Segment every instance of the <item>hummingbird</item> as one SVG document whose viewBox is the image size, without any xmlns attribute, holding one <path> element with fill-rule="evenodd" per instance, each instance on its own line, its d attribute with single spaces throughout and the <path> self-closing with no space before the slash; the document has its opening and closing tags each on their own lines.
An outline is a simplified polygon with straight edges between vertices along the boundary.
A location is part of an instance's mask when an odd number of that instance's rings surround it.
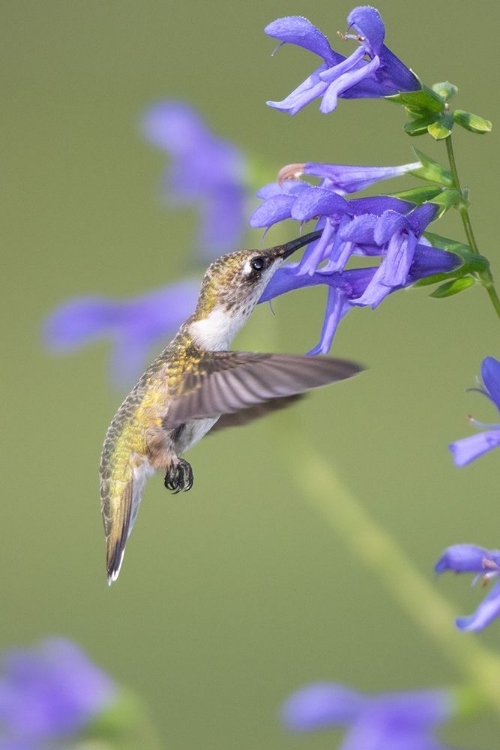
<svg viewBox="0 0 500 750">
<path fill-rule="evenodd" d="M 210 430 L 243 424 L 289 405 L 301 397 L 305 391 L 353 376 L 363 368 L 354 362 L 322 356 L 242 352 L 229 350 L 230 342 L 249 317 L 274 273 L 293 252 L 318 238 L 322 232 L 315 231 L 285 244 L 265 249 L 247 249 L 224 255 L 211 264 L 204 275 L 195 311 L 181 327 L 171 342 L 147 369 L 119 408 L 108 429 L 101 454 L 100 471 L 101 507 L 106 540 L 106 566 L 109 585 L 118 578 L 126 543 L 135 522 L 147 479 L 157 471 L 163 473 L 165 487 L 174 493 L 191 489 L 193 482 L 192 466 L 181 456 Z"/>
</svg>

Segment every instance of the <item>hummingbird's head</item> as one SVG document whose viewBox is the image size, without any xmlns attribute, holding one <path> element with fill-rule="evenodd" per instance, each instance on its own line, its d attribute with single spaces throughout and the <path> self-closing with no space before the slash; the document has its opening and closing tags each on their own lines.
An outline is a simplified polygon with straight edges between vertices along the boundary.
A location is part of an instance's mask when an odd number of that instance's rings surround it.
<svg viewBox="0 0 500 750">
<path fill-rule="evenodd" d="M 190 321 L 190 326 L 193 338 L 202 348 L 224 349 L 228 347 L 231 340 L 247 319 L 276 271 L 290 255 L 298 249 L 319 238 L 321 231 L 315 231 L 282 245 L 260 250 L 243 250 L 222 256 L 211 264 L 207 270 L 203 279 L 196 310 Z"/>
</svg>

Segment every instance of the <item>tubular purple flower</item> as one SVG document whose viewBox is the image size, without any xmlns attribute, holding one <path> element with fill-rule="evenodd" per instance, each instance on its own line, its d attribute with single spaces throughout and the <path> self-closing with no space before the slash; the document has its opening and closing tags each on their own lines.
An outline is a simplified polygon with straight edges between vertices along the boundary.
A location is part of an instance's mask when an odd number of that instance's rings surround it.
<svg viewBox="0 0 500 750">
<path fill-rule="evenodd" d="M 336 108 L 339 98 L 377 98 L 394 95 L 399 92 L 417 91 L 422 87 L 415 75 L 384 45 L 385 27 L 378 11 L 368 6 L 358 6 L 352 10 L 347 19 L 356 34 L 344 36 L 359 42 L 359 46 L 347 59 L 332 49 L 326 36 L 305 18 L 294 16 L 277 19 L 265 28 L 265 33 L 280 40 L 282 44 L 291 43 L 309 50 L 323 59 L 323 63 L 297 88 L 282 102 L 268 101 L 269 106 L 295 114 L 316 98 L 323 98 L 319 109 L 325 114 Z"/>
<path fill-rule="evenodd" d="M 455 465 L 460 467 L 466 465 L 485 453 L 500 446 L 500 424 L 483 424 L 469 416 L 469 421 L 478 428 L 491 428 L 482 433 L 458 440 L 449 445 Z M 492 401 L 500 412 L 500 362 L 492 357 L 488 357 L 483 360 L 481 371 L 482 383 L 479 388 L 469 389 L 480 392 Z"/>
<path fill-rule="evenodd" d="M 170 202 L 174 204 L 196 205 L 202 214 L 199 235 L 199 245 L 202 256 L 211 259 L 234 249 L 239 243 L 245 228 L 246 175 L 247 171 L 244 155 L 235 145 L 216 136 L 208 128 L 196 110 L 185 103 L 167 100 L 154 105 L 145 112 L 142 122 L 142 130 L 146 138 L 154 145 L 168 153 L 171 159 L 171 165 L 164 178 L 164 189 Z"/>
<path fill-rule="evenodd" d="M 386 750 L 446 750 L 432 735 L 433 730 L 438 726 L 447 722 L 456 712 L 455 700 L 449 690 L 428 690 L 372 695 L 363 694 L 337 683 L 322 682 L 309 685 L 293 694 L 283 705 L 281 712 L 282 721 L 288 729 L 300 732 L 342 726 L 348 729 L 339 750 L 378 750 L 382 748 Z"/>
<path fill-rule="evenodd" d="M 44 323 L 44 337 L 47 347 L 57 353 L 73 351 L 100 338 L 109 338 L 113 343 L 110 368 L 113 381 L 121 387 L 130 386 L 141 373 L 152 348 L 168 340 L 190 314 L 194 311 L 199 290 L 199 281 L 186 280 L 172 284 L 161 289 L 123 301 L 110 300 L 104 297 L 81 297 L 70 300 L 54 310 Z"/>
<path fill-rule="evenodd" d="M 303 222 L 319 217 L 316 229 L 323 229 L 321 238 L 308 246 L 296 271 L 297 275 L 343 271 L 351 255 L 383 256 L 378 271 L 357 301 L 358 305 L 376 307 L 393 289 L 405 285 L 416 247 L 425 229 L 438 213 L 438 206 L 428 202 L 420 206 L 389 196 L 381 196 L 347 200 L 340 194 L 394 175 L 396 170 L 400 174 L 418 168 L 419 163 L 393 168 L 373 168 L 359 167 L 355 173 L 352 168 L 339 165 L 291 165 L 280 174 L 303 174 L 307 166 L 309 174 L 323 177 L 318 187 L 288 180 L 281 184 L 268 185 L 257 194 L 265 201 L 252 215 L 250 223 L 253 227 L 269 227 L 279 221 L 290 218 Z"/>
<path fill-rule="evenodd" d="M 359 306 L 359 300 L 369 287 L 378 271 L 378 267 L 351 269 L 341 272 L 331 272 L 317 271 L 311 274 L 297 275 L 295 271 L 299 264 L 289 264 L 276 272 L 264 292 L 259 302 L 264 302 L 291 291 L 309 286 L 324 285 L 328 287 L 327 302 L 324 321 L 319 343 L 308 354 L 328 353 L 338 326 L 343 317 L 355 306 Z M 428 245 L 417 244 L 404 286 L 409 286 L 420 279 L 439 273 L 447 273 L 461 266 L 461 259 L 452 253 L 441 250 Z M 391 292 L 403 287 L 392 287 Z"/>
<path fill-rule="evenodd" d="M 81 649 L 70 641 L 60 638 L 53 638 L 42 642 L 35 650 L 14 649 L 4 655 L 3 664 L 0 674 L 0 718 L 5 746 L 9 746 L 7 741 L 31 748 L 48 746 L 43 742 L 52 740 L 55 747 L 57 741 L 77 734 L 116 700 L 117 690 L 111 679 L 88 659 Z"/>
<path fill-rule="evenodd" d="M 448 570 L 458 573 L 476 573 L 472 584 L 473 586 L 480 580 L 485 586 L 493 579 L 499 578 L 500 572 L 500 550 L 490 550 L 471 544 L 458 544 L 447 548 L 436 564 L 435 571 L 439 574 Z M 456 627 L 464 631 L 479 631 L 488 626 L 494 619 L 500 615 L 500 580 L 492 588 L 473 614 L 468 617 L 460 617 L 456 619 Z"/>
</svg>

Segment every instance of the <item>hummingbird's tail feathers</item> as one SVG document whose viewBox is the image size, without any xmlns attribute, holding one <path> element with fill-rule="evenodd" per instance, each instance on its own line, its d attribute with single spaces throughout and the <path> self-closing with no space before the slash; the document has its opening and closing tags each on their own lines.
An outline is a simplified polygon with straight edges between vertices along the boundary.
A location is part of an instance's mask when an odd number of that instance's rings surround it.
<svg viewBox="0 0 500 750">
<path fill-rule="evenodd" d="M 109 586 L 118 578 L 123 559 L 127 540 L 133 528 L 138 512 L 148 473 L 145 462 L 138 467 L 130 467 L 129 478 L 124 481 L 111 479 L 101 480 L 101 507 L 106 539 L 106 566 Z"/>
<path fill-rule="evenodd" d="M 364 368 L 355 362 L 321 356 L 312 357 L 286 354 L 268 354 L 225 351 L 221 352 L 210 352 L 199 361 L 196 368 L 185 374 L 179 390 L 170 403 L 162 425 L 166 430 L 170 430 L 192 419 L 200 419 L 235 413 L 272 400 L 296 395 L 317 387 L 350 377 Z"/>
</svg>

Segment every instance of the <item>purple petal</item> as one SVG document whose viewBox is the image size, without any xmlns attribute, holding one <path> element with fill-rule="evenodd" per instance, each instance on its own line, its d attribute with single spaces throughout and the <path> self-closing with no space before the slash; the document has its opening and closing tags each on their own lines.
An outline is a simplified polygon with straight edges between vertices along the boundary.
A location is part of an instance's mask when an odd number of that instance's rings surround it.
<svg viewBox="0 0 500 750">
<path fill-rule="evenodd" d="M 107 334 L 117 320 L 117 306 L 115 302 L 107 300 L 103 297 L 94 297 L 88 296 L 68 301 L 57 308 L 49 315 L 44 324 L 43 331 L 43 336 L 46 346 L 54 352 L 64 352 L 74 350 L 86 345 L 97 337 Z"/>
<path fill-rule="evenodd" d="M 500 430 L 491 430 L 461 439 L 449 445 L 449 448 L 452 452 L 455 465 L 459 467 L 464 466 L 468 464 L 480 456 L 493 449 L 500 446 Z"/>
<path fill-rule="evenodd" d="M 500 613 L 500 582 L 497 582 L 485 598 L 480 604 L 475 612 L 471 616 L 458 618 L 456 620 L 456 624 L 459 629 L 463 631 L 480 631 L 489 625 Z"/>
<path fill-rule="evenodd" d="M 408 276 L 408 282 L 412 283 L 421 278 L 438 273 L 445 273 L 453 270 L 459 267 L 462 263 L 461 258 L 453 253 L 418 243 L 415 252 Z"/>
<path fill-rule="evenodd" d="M 159 148 L 181 156 L 195 147 L 195 144 L 202 143 L 205 138 L 211 137 L 211 133 L 203 121 L 196 109 L 183 102 L 175 101 L 161 101 L 151 106 L 144 114 L 142 120 L 142 132 L 151 143 Z"/>
<path fill-rule="evenodd" d="M 375 8 L 368 6 L 358 6 L 351 11 L 347 18 L 349 26 L 353 28 L 357 33 L 366 40 L 364 44 L 371 54 L 379 54 L 385 38 L 385 27 L 379 12 Z"/>
<path fill-rule="evenodd" d="M 281 41 L 283 43 L 290 43 L 304 48 L 318 55 L 331 65 L 335 64 L 343 57 L 332 50 L 327 37 L 323 35 L 321 31 L 305 18 L 298 16 L 290 16 L 277 19 L 266 26 L 264 30 L 266 34 Z"/>
<path fill-rule="evenodd" d="M 491 551 L 473 544 L 458 544 L 450 546 L 446 549 L 438 561 L 435 566 L 435 572 L 439 574 L 447 570 L 453 571 L 457 573 L 485 573 L 485 568 L 484 563 L 485 559 L 491 559 L 500 564 L 500 551 Z"/>
<path fill-rule="evenodd" d="M 267 105 L 280 110 L 289 112 L 290 115 L 294 115 L 312 101 L 323 94 L 327 88 L 327 84 L 320 79 L 320 73 L 327 68 L 324 63 L 308 77 L 282 101 L 266 101 Z"/>
<path fill-rule="evenodd" d="M 278 222 L 282 221 L 291 217 L 291 211 L 296 200 L 295 196 L 283 194 L 277 195 L 268 199 L 255 210 L 251 216 L 249 222 L 251 227 L 256 228 L 265 227 L 269 227 Z"/>
<path fill-rule="evenodd" d="M 376 57 L 370 62 L 339 77 L 330 84 L 323 98 L 320 109 L 325 115 L 334 110 L 337 105 L 337 99 L 344 94 L 345 91 L 351 88 L 364 79 L 368 75 L 377 70 L 379 65 L 379 59 Z"/>
<path fill-rule="evenodd" d="M 309 162 L 305 164 L 303 173 L 309 175 L 331 180 L 333 189 L 349 193 L 360 191 L 380 181 L 403 175 L 409 171 L 421 167 L 420 162 L 394 167 L 376 167 L 326 164 Z"/>
<path fill-rule="evenodd" d="M 291 217 L 300 221 L 308 221 L 317 216 L 330 216 L 334 217 L 338 215 L 349 211 L 349 204 L 344 198 L 333 191 L 319 187 L 311 186 L 299 196 L 296 198 L 291 211 Z"/>
<path fill-rule="evenodd" d="M 349 201 L 349 208 L 352 213 L 356 215 L 369 214 L 373 214 L 380 216 L 387 211 L 394 211 L 402 214 L 406 214 L 411 211 L 415 207 L 413 203 L 389 196 L 385 195 L 353 199 Z"/>
<path fill-rule="evenodd" d="M 483 383 L 489 395 L 499 410 L 500 410 L 500 362 L 492 357 L 487 357 L 483 360 L 481 372 Z"/>
<path fill-rule="evenodd" d="M 319 344 L 307 353 L 310 355 L 325 354 L 329 352 L 339 323 L 351 307 L 342 291 L 338 288 L 330 287 L 328 291 L 327 303 Z"/>
<path fill-rule="evenodd" d="M 35 739 L 63 736 L 77 732 L 110 704 L 116 698 L 116 689 L 110 678 L 94 665 L 76 645 L 67 640 L 54 638 L 43 642 L 39 648 L 31 650 L 15 649 L 5 655 L 3 675 L 0 679 L 0 715 L 2 723 L 16 736 Z"/>
<path fill-rule="evenodd" d="M 366 700 L 363 696 L 339 684 L 324 682 L 319 682 L 303 688 L 290 696 L 283 705 L 281 713 L 283 723 L 289 729 L 296 731 L 306 731 L 330 726 L 341 725 L 351 722 L 364 707 Z"/>
</svg>

